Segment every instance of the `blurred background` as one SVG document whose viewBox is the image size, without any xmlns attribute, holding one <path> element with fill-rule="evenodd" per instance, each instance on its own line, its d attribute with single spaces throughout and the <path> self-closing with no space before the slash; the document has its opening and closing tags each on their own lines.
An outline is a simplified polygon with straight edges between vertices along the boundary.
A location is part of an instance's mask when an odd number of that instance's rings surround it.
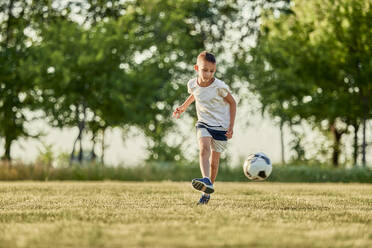
<svg viewBox="0 0 372 248">
<path fill-rule="evenodd" d="M 197 55 L 204 49 L 214 53 L 217 59 L 216 77 L 226 81 L 238 103 L 237 118 L 233 137 L 221 164 L 222 180 L 242 180 L 241 165 L 250 153 L 265 152 L 278 168 L 270 180 L 295 180 L 310 171 L 311 180 L 336 181 L 372 181 L 371 165 L 372 117 L 372 24 L 371 0 L 250 0 L 222 0 L 129 0 L 113 1 L 91 0 L 0 0 L 0 155 L 2 159 L 0 167 L 0 179 L 95 179 L 162 180 L 183 171 L 175 180 L 186 180 L 193 173 L 198 173 L 198 150 L 194 127 L 196 116 L 193 104 L 179 121 L 172 118 L 173 109 L 187 98 L 186 82 L 196 74 L 193 70 Z M 355 172 L 354 179 L 344 179 Z M 333 176 L 341 170 L 343 176 Z"/>
</svg>

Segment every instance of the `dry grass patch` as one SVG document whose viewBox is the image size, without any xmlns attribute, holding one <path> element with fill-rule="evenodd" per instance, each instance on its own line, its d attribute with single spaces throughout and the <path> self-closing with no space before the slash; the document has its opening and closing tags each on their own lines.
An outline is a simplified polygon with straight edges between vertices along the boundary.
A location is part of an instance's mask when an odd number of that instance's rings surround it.
<svg viewBox="0 0 372 248">
<path fill-rule="evenodd" d="M 0 183 L 0 247 L 227 247 L 372 247 L 372 184 L 303 184 L 281 183 L 216 183 L 216 192 L 207 206 L 195 206 L 200 194 L 191 189 L 190 183 L 159 182 L 143 183 L 103 182 L 23 182 L 7 183 Z"/>
</svg>

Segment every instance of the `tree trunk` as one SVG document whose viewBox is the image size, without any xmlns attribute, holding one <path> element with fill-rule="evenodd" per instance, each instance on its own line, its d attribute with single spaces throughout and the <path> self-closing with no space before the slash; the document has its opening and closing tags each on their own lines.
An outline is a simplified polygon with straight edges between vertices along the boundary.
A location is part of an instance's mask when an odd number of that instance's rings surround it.
<svg viewBox="0 0 372 248">
<path fill-rule="evenodd" d="M 79 147 L 78 160 L 81 165 L 83 158 L 83 152 L 82 137 L 82 128 L 81 130 L 81 134 L 79 138 Z"/>
<path fill-rule="evenodd" d="M 104 165 L 104 161 L 105 145 L 105 131 L 106 127 L 102 128 L 102 135 L 101 150 L 102 148 L 101 161 L 102 165 Z"/>
<path fill-rule="evenodd" d="M 282 121 L 280 124 L 280 132 L 281 148 L 281 159 L 283 166 L 285 163 L 285 154 L 284 139 L 284 132 L 283 128 L 284 124 Z"/>
<path fill-rule="evenodd" d="M 12 20 L 13 18 L 12 11 L 14 4 L 14 0 L 10 0 L 9 2 L 8 11 L 8 18 L 7 22 L 6 35 L 5 46 L 7 47 L 10 41 L 11 37 L 11 25 L 13 20 Z"/>
<path fill-rule="evenodd" d="M 72 165 L 73 160 L 75 159 L 75 155 L 73 154 L 75 154 L 75 150 L 76 144 L 79 138 L 80 134 L 80 130 L 79 129 L 79 133 L 77 137 L 74 142 L 72 151 L 70 155 L 70 163 L 68 164 Z"/>
<path fill-rule="evenodd" d="M 369 111 L 368 104 L 368 98 L 365 96 L 363 91 L 361 91 L 362 95 L 363 103 L 363 110 L 364 114 L 363 119 L 363 125 L 362 136 L 363 134 L 362 141 L 362 163 L 363 167 L 366 167 L 366 150 L 367 146 L 366 137 L 366 128 L 368 115 Z"/>
<path fill-rule="evenodd" d="M 80 164 L 83 162 L 83 146 L 82 142 L 84 127 L 85 129 L 86 113 L 86 109 L 84 105 L 83 107 L 83 120 L 79 122 L 79 135 L 80 133 L 79 140 L 80 147 L 79 151 L 78 160 Z"/>
<path fill-rule="evenodd" d="M 364 116 L 363 119 L 363 135 L 362 152 L 362 163 L 363 167 L 366 167 L 366 145 L 367 147 L 366 140 L 366 116 Z"/>
<path fill-rule="evenodd" d="M 5 43 L 2 43 L 6 46 L 4 47 L 7 48 L 10 42 L 11 38 L 11 26 L 13 19 L 12 11 L 14 4 L 14 0 L 10 0 L 9 2 L 8 9 L 8 18 L 6 26 L 6 30 Z M 10 137 L 5 134 L 5 142 L 4 149 L 5 147 L 5 152 L 1 159 L 6 162 L 11 162 L 11 145 L 13 141 Z"/>
<path fill-rule="evenodd" d="M 75 149 L 78 139 L 79 141 L 80 133 L 80 128 L 79 131 L 78 135 L 73 144 L 73 148 L 71 154 L 70 153 L 70 158 L 69 165 L 72 165 L 72 163 L 75 158 Z M 78 105 L 76 108 L 76 114 L 78 120 L 79 116 Z"/>
<path fill-rule="evenodd" d="M 5 137 L 5 152 L 2 158 L 3 161 L 8 162 L 10 163 L 11 161 L 11 146 L 13 141 L 14 140 L 8 137 Z"/>
<path fill-rule="evenodd" d="M 81 164 L 82 160 L 83 151 L 82 142 L 82 135 L 85 125 L 85 110 L 84 113 L 84 120 L 82 121 L 80 121 L 79 114 L 79 106 L 77 106 L 76 111 L 76 115 L 78 120 L 78 124 L 79 132 L 77 137 L 74 142 L 72 151 L 70 157 L 70 166 L 75 158 L 75 150 L 77 142 L 79 142 L 80 147 L 78 156 L 78 160 Z"/>
<path fill-rule="evenodd" d="M 331 130 L 334 136 L 333 152 L 332 157 L 332 163 L 334 167 L 338 167 L 339 165 L 339 156 L 341 152 L 340 149 L 340 142 L 342 135 L 345 132 L 341 131 L 338 131 L 335 126 L 335 124 L 334 123 L 331 127 Z"/>
<path fill-rule="evenodd" d="M 354 137 L 353 150 L 354 148 L 353 155 L 353 162 L 354 166 L 356 166 L 358 161 L 359 146 L 358 143 L 358 136 L 359 126 L 358 121 L 355 121 L 353 125 L 354 129 Z"/>
<path fill-rule="evenodd" d="M 96 138 L 96 132 L 92 132 L 92 148 L 90 154 L 90 160 L 91 162 L 95 162 L 97 156 L 95 152 Z"/>
</svg>

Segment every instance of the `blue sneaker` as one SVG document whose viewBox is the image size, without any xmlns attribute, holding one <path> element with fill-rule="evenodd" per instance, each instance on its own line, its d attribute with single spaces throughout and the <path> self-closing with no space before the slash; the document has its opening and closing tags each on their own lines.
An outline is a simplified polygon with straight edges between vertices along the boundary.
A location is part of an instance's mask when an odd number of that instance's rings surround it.
<svg viewBox="0 0 372 248">
<path fill-rule="evenodd" d="M 209 178 L 205 177 L 206 178 L 198 179 L 193 179 L 192 181 L 192 185 L 195 189 L 203 192 L 207 194 L 210 194 L 214 192 L 213 184 L 212 183 Z"/>
<path fill-rule="evenodd" d="M 208 204 L 208 203 L 210 199 L 210 195 L 208 195 L 202 194 L 202 195 L 197 204 L 198 205 L 204 205 Z"/>
</svg>

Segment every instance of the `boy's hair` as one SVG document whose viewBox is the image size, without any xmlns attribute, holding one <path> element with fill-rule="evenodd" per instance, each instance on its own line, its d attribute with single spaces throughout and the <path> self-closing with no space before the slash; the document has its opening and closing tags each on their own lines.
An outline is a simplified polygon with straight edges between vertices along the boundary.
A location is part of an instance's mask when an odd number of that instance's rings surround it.
<svg viewBox="0 0 372 248">
<path fill-rule="evenodd" d="M 197 62 L 201 60 L 204 60 L 215 64 L 216 62 L 215 56 L 213 54 L 206 51 L 204 51 L 200 53 L 197 58 Z"/>
</svg>

